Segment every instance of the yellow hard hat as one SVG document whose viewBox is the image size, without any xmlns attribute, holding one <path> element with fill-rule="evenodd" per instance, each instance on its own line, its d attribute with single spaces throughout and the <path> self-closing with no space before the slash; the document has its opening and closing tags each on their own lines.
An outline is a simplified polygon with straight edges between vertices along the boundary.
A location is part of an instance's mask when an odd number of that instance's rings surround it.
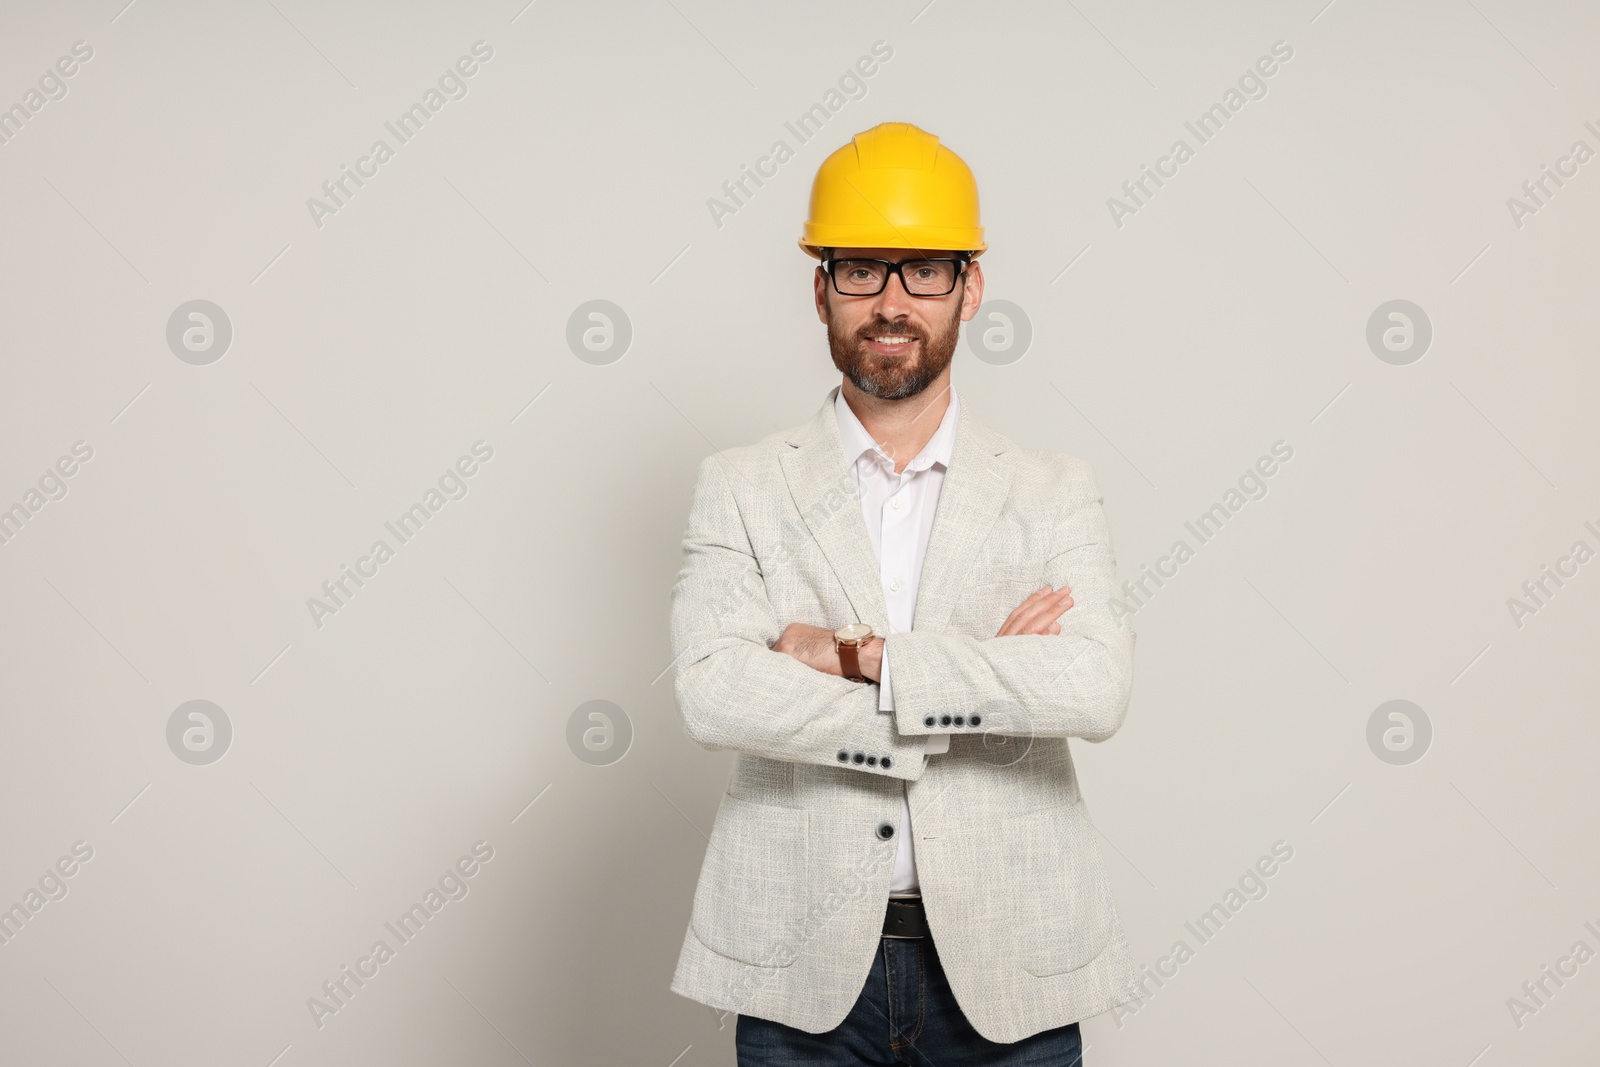
<svg viewBox="0 0 1600 1067">
<path fill-rule="evenodd" d="M 986 249 L 980 218 L 976 180 L 967 164 L 934 136 L 909 123 L 884 123 L 855 135 L 851 142 L 832 153 L 819 168 L 811 190 L 809 212 L 799 244 L 811 256 L 820 258 L 822 248 L 851 247 L 970 251 L 974 258 Z"/>
</svg>

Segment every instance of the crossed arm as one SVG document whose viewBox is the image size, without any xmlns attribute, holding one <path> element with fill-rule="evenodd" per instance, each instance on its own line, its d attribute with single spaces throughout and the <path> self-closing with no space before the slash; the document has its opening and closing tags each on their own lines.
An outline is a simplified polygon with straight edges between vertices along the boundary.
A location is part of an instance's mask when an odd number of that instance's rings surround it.
<svg viewBox="0 0 1600 1067">
<path fill-rule="evenodd" d="M 709 750 L 732 748 L 779 760 L 839 766 L 915 780 L 926 765 L 925 734 L 949 731 L 954 716 L 981 712 L 985 731 L 1026 736 L 1080 736 L 1096 742 L 1112 735 L 1124 719 L 1131 681 L 1134 632 L 1118 615 L 1113 560 L 1097 485 L 1086 463 L 1061 457 L 1079 466 L 1069 478 L 1044 575 L 1050 583 L 1024 600 L 992 639 L 914 631 L 887 636 L 896 699 L 893 714 L 878 714 L 878 689 L 841 678 L 830 630 L 777 618 L 720 459 L 708 456 L 699 471 L 671 613 L 676 698 L 688 736 Z M 863 655 L 863 670 L 874 678 L 884 646 L 876 641 Z"/>
<path fill-rule="evenodd" d="M 1015 634 L 1059 634 L 1061 630 L 1058 620 L 1073 604 L 1069 587 L 1063 585 L 1059 590 L 1047 585 L 1029 595 L 1011 613 L 995 636 L 1000 637 Z M 773 649 L 791 656 L 820 672 L 842 675 L 833 630 L 794 621 L 786 627 Z M 873 681 L 881 681 L 885 638 L 876 635 L 859 653 L 859 663 L 862 675 Z"/>
</svg>

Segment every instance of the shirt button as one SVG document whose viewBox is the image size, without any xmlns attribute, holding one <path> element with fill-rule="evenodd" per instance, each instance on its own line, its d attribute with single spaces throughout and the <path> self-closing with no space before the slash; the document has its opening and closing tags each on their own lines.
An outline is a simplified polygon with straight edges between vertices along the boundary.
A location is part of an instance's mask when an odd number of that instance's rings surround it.
<svg viewBox="0 0 1600 1067">
<path fill-rule="evenodd" d="M 889 589 L 891 592 L 895 592 L 899 591 L 901 583 L 897 580 L 890 582 Z"/>
<path fill-rule="evenodd" d="M 898 510 L 901 506 L 901 502 L 899 498 L 894 498 L 896 499 L 891 500 L 890 504 L 892 508 Z"/>
</svg>

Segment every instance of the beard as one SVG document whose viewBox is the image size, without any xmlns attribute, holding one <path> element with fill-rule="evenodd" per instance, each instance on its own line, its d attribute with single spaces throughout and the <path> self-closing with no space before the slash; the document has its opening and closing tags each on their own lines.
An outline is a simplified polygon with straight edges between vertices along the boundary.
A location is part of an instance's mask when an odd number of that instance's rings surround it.
<svg viewBox="0 0 1600 1067">
<path fill-rule="evenodd" d="M 918 395 L 940 376 L 951 363 L 958 342 L 961 304 L 957 302 L 948 321 L 936 334 L 930 336 L 907 320 L 891 323 L 879 316 L 852 336 L 846 334 L 829 310 L 828 339 L 834 365 L 863 393 L 887 400 L 897 400 Z M 910 355 L 882 358 L 866 350 L 867 338 L 882 335 L 910 336 L 918 341 L 915 363 Z"/>
</svg>

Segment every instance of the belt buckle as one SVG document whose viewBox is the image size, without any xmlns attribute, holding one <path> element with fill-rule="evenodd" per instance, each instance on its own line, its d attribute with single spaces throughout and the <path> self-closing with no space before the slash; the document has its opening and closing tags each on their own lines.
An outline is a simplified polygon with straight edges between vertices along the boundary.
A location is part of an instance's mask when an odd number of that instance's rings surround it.
<svg viewBox="0 0 1600 1067">
<path fill-rule="evenodd" d="M 923 932 L 911 933 L 893 933 L 888 931 L 892 924 L 904 928 L 907 924 L 919 931 L 926 931 L 926 919 L 920 894 L 907 896 L 891 896 L 886 907 L 883 937 L 897 939 L 923 939 L 927 935 Z M 916 913 L 916 921 L 910 924 L 903 921 L 894 924 L 897 910 Z"/>
</svg>

